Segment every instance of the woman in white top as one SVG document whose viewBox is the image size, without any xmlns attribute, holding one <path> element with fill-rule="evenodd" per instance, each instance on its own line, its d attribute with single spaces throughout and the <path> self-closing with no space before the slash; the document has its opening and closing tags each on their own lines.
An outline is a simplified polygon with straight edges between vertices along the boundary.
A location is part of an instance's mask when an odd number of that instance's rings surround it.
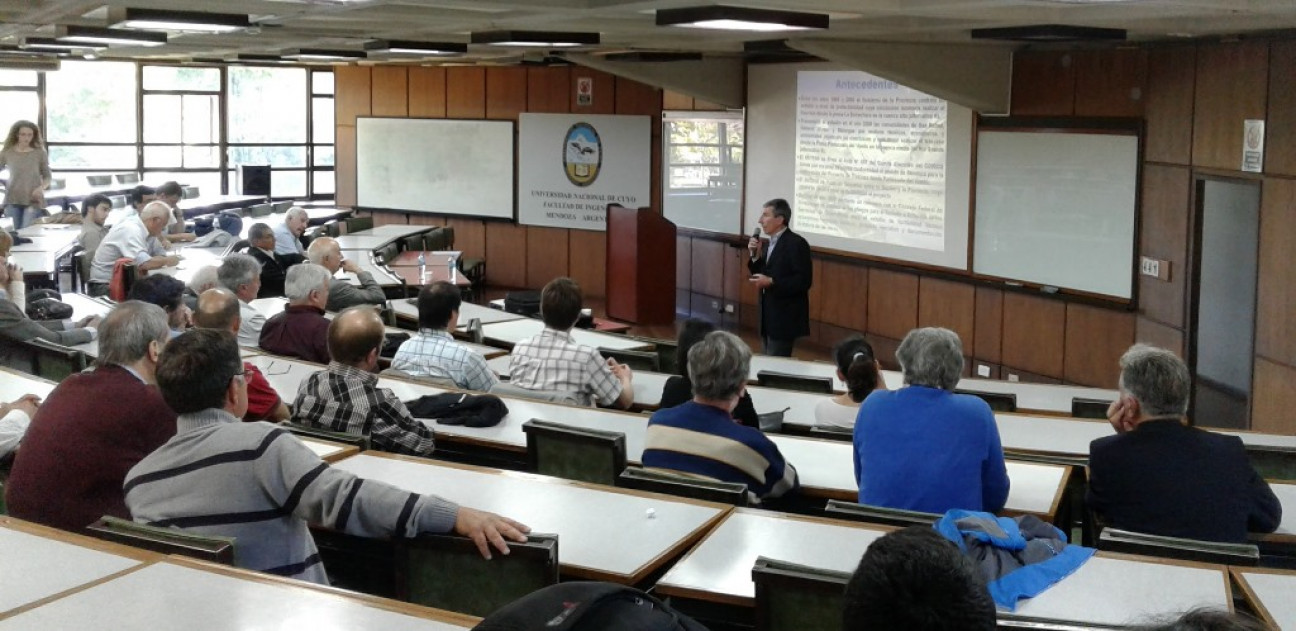
<svg viewBox="0 0 1296 631">
<path fill-rule="evenodd" d="M 871 346 L 862 336 L 856 335 L 841 341 L 834 349 L 838 378 L 847 384 L 847 392 L 821 401 L 815 407 L 815 426 L 825 428 L 854 429 L 860 403 L 875 389 L 885 389 L 880 372 L 880 368 Z"/>
</svg>

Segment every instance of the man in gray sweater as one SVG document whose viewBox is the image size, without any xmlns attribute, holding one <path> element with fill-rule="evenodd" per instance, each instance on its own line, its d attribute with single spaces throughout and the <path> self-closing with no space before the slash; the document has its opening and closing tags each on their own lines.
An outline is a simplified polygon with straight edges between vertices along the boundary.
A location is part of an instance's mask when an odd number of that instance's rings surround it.
<svg viewBox="0 0 1296 631">
<path fill-rule="evenodd" d="M 416 494 L 332 468 L 286 430 L 265 422 L 241 423 L 247 403 L 242 363 L 234 336 L 226 331 L 195 329 L 170 341 L 157 366 L 157 383 L 167 404 L 177 413 L 177 435 L 130 470 L 125 479 L 126 504 L 137 522 L 235 538 L 236 566 L 326 584 L 327 578 L 307 523 L 358 536 L 385 537 L 452 532 L 472 538 L 485 558 L 491 558 L 490 546 L 507 555 L 507 540 L 524 541 L 529 527 L 507 518 L 461 506 L 438 497 Z"/>
</svg>

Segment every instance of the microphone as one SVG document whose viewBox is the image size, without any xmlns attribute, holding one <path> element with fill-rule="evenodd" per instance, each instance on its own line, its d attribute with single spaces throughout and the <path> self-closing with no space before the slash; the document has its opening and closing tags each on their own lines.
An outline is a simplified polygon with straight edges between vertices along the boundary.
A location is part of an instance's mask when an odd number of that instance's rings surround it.
<svg viewBox="0 0 1296 631">
<path fill-rule="evenodd" d="M 752 238 L 755 239 L 759 239 L 761 234 L 761 230 L 759 226 L 757 226 L 754 230 L 752 234 Z"/>
</svg>

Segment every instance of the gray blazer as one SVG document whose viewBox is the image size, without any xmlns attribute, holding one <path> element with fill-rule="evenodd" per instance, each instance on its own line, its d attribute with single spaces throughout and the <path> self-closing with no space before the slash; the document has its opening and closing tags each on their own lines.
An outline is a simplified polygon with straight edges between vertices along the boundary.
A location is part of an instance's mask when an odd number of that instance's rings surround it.
<svg viewBox="0 0 1296 631">
<path fill-rule="evenodd" d="M 385 303 L 386 297 L 382 288 L 374 279 L 371 273 L 362 271 L 357 274 L 361 286 L 357 287 L 344 280 L 334 278 L 330 285 L 328 302 L 326 307 L 327 311 L 340 311 L 353 306 L 365 304 L 381 305 Z"/>
<path fill-rule="evenodd" d="M 14 344 L 38 338 L 66 346 L 81 344 L 91 341 L 91 332 L 84 328 L 64 330 L 64 321 L 37 322 L 32 320 L 10 300 L 0 298 L 0 364 L 7 364 Z"/>
</svg>

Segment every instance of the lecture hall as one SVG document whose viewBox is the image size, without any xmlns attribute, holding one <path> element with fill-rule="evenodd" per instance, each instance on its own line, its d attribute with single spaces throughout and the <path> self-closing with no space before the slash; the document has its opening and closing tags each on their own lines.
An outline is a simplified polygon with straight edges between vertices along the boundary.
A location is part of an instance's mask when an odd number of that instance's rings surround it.
<svg viewBox="0 0 1296 631">
<path fill-rule="evenodd" d="M 709 629 L 717 631 L 920 629 L 1296 629 L 1296 373 L 1296 75 L 1296 3 L 1286 0 L 912 0 L 903 3 L 814 0 L 235 0 L 0 1 L 0 447 L 0 631 L 44 629 Z"/>
</svg>

